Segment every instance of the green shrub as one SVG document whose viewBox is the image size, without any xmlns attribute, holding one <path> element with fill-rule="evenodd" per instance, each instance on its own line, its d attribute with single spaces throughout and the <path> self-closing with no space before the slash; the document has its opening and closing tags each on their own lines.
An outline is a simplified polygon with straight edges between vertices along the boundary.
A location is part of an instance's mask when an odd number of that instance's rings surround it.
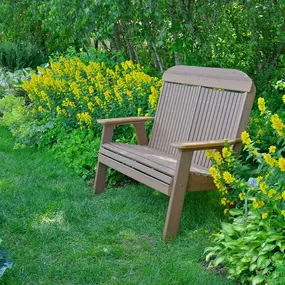
<svg viewBox="0 0 285 285">
<path fill-rule="evenodd" d="M 260 97 L 258 103 L 259 115 L 258 119 L 262 125 L 263 129 L 268 130 L 273 138 L 272 139 L 276 144 L 267 146 L 266 151 L 262 151 L 252 137 L 245 131 L 241 135 L 245 153 L 247 153 L 246 161 L 236 157 L 231 147 L 227 146 L 222 150 L 222 154 L 208 151 L 207 155 L 211 158 L 213 165 L 209 170 L 217 187 L 222 195 L 221 203 L 226 206 L 225 213 L 234 205 L 243 211 L 229 210 L 234 217 L 232 223 L 223 223 L 221 232 L 215 236 L 214 242 L 216 246 L 210 248 L 207 258 L 214 257 L 211 263 L 214 267 L 222 264 L 227 270 L 230 278 L 239 279 L 244 283 L 250 282 L 254 284 L 270 284 L 274 280 L 284 280 L 283 270 L 285 266 L 285 174 L 285 159 L 284 155 L 285 145 L 285 124 L 277 114 L 267 110 L 265 100 Z M 281 98 L 285 104 L 285 95 Z"/>
<path fill-rule="evenodd" d="M 127 60 L 127 58 L 124 52 L 122 51 L 115 51 L 109 50 L 111 51 L 103 50 L 98 50 L 94 48 L 89 48 L 86 52 L 81 49 L 78 53 L 74 47 L 69 47 L 64 54 L 58 53 L 60 52 L 53 53 L 50 57 L 50 61 L 60 61 L 60 57 L 64 56 L 63 57 L 69 60 L 75 57 L 78 57 L 84 64 L 88 64 L 90 62 L 104 62 L 105 65 L 109 68 L 113 68 L 118 64 L 122 62 Z"/>
<path fill-rule="evenodd" d="M 222 229 L 220 233 L 214 235 L 214 240 L 215 246 L 206 249 L 207 255 L 205 260 L 210 261 L 210 267 L 216 267 L 222 264 L 227 269 L 230 279 L 238 279 L 244 284 L 273 284 L 273 280 L 277 284 L 284 284 L 285 280 L 284 270 L 285 266 L 284 260 L 285 254 L 285 239 L 284 230 L 285 224 L 284 220 L 273 216 L 268 220 L 263 220 L 259 214 L 250 210 L 246 218 L 241 210 L 229 210 L 232 216 L 231 223 L 222 223 Z"/>
<path fill-rule="evenodd" d="M 138 116 L 149 116 L 154 115 L 161 86 L 161 81 L 144 73 L 139 65 L 135 65 L 130 61 L 123 62 L 113 68 L 108 68 L 104 63 L 90 62 L 86 64 L 76 56 L 70 59 L 62 58 L 57 62 L 50 62 L 50 68 L 38 68 L 39 74 L 33 73 L 30 80 L 24 82 L 22 86 L 31 102 L 28 106 L 24 106 L 24 100 L 12 96 L 3 98 L 0 102 L 4 108 L 3 124 L 9 127 L 17 140 L 17 146 L 29 145 L 51 146 L 58 155 L 64 158 L 68 165 L 74 169 L 76 173 L 88 179 L 94 176 L 94 170 L 97 160 L 97 153 L 100 143 L 102 126 L 95 121 L 100 118 Z M 120 126 L 115 129 L 114 140 L 124 142 L 136 142 L 133 126 Z M 116 183 L 116 175 L 110 173 L 112 183 Z M 147 126 L 148 131 L 151 126 L 150 122 Z M 6 111 L 9 107 L 10 112 Z"/>
<path fill-rule="evenodd" d="M 39 65 L 43 63 L 44 59 L 40 52 L 38 47 L 28 42 L 24 42 L 12 43 L 7 42 L 0 44 L 0 66 L 4 67 L 11 71 L 13 71 L 29 67 L 34 68 Z"/>
<path fill-rule="evenodd" d="M 28 80 L 30 79 L 30 75 L 33 70 L 34 69 L 28 68 L 23 69 L 19 70 L 14 71 L 16 72 L 11 72 L 6 70 L 2 68 L 0 68 L 0 98 L 5 96 L 6 95 L 11 94 L 9 95 L 20 96 L 25 97 L 27 100 L 26 93 L 21 86 L 23 81 L 24 80 Z"/>
</svg>

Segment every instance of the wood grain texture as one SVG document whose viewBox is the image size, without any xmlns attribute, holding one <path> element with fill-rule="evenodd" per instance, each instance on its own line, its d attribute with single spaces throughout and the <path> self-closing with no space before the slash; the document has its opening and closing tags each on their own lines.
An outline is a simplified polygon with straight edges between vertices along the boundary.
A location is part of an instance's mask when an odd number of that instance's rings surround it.
<svg viewBox="0 0 285 285">
<path fill-rule="evenodd" d="M 105 185 L 106 181 L 107 171 L 107 166 L 100 162 L 98 159 L 97 166 L 96 174 L 94 182 L 93 189 L 94 194 L 99 194 L 104 192 Z"/>
<path fill-rule="evenodd" d="M 158 151 L 147 146 L 134 145 L 118 143 L 106 143 L 101 147 L 99 152 L 103 152 L 103 149 L 105 149 L 113 153 L 113 154 L 117 154 L 123 157 L 129 158 L 131 161 L 135 161 L 140 164 L 144 166 L 150 167 L 152 169 L 171 177 L 174 177 L 177 163 L 177 157 L 169 155 L 165 153 Z M 196 175 L 209 176 L 209 172 L 207 168 L 197 165 L 193 161 L 189 170 Z"/>
<path fill-rule="evenodd" d="M 217 68 L 186 66 L 177 65 L 168 69 L 163 75 L 163 79 L 165 82 L 169 82 L 185 84 L 194 85 L 213 88 L 217 88 L 229 90 L 246 92 L 250 92 L 252 86 L 252 82 L 250 78 L 244 73 L 238 70 L 233 69 Z"/>
<path fill-rule="evenodd" d="M 191 127 L 195 109 L 198 100 L 198 96 L 200 88 L 196 87 L 169 83 L 164 83 L 161 95 L 160 96 L 152 133 L 149 146 L 153 148 L 171 155 L 177 156 L 177 150 L 171 146 L 171 142 L 184 141 L 188 141 L 188 138 Z"/>
<path fill-rule="evenodd" d="M 137 140 L 140 145 L 148 145 L 148 140 L 146 131 L 145 127 L 144 122 L 139 122 L 141 123 L 134 123 L 134 125 L 136 132 L 136 136 Z"/>
<path fill-rule="evenodd" d="M 132 124 L 137 122 L 141 122 L 150 121 L 154 120 L 154 117 L 127 117 L 125 118 L 119 118 L 101 119 L 97 120 L 97 123 L 105 125 L 117 125 Z"/>
<path fill-rule="evenodd" d="M 216 149 L 225 146 L 225 141 L 223 140 L 218 140 L 216 141 L 211 141 L 191 142 L 182 142 L 172 143 L 172 146 L 178 149 L 183 150 L 187 150 L 192 151 L 197 150 Z M 241 139 L 237 139 L 233 140 L 229 140 L 226 142 L 230 145 L 233 145 L 239 143 L 241 143 Z"/>
<path fill-rule="evenodd" d="M 104 154 L 99 154 L 99 158 L 102 163 L 138 181 L 163 193 L 163 194 L 170 195 L 170 189 L 169 185 L 162 182 L 141 172 L 134 169 L 117 161 L 103 155 Z"/>
<path fill-rule="evenodd" d="M 176 173 L 174 179 L 173 185 L 171 190 L 171 194 L 169 202 L 163 234 L 163 240 L 167 240 L 168 238 L 173 237 L 178 233 L 180 221 L 181 216 L 184 202 L 185 195 L 188 183 L 189 171 L 190 166 L 193 153 L 189 152 L 182 152 L 178 151 L 178 158 L 176 168 Z"/>
</svg>

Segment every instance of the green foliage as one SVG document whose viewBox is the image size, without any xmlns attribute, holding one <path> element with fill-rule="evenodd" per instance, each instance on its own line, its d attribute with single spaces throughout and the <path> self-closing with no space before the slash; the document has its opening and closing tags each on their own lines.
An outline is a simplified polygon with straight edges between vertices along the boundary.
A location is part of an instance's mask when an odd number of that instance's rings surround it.
<svg viewBox="0 0 285 285">
<path fill-rule="evenodd" d="M 38 68 L 39 74 L 34 73 L 23 84 L 23 88 L 27 93 L 29 105 L 25 105 L 25 101 L 23 97 L 7 96 L 0 100 L 0 110 L 3 114 L 2 125 L 9 127 L 16 139 L 16 147 L 31 146 L 37 145 L 41 147 L 47 146 L 52 147 L 55 153 L 64 159 L 69 166 L 78 174 L 86 179 L 94 177 L 94 169 L 97 163 L 97 153 L 99 148 L 102 126 L 97 123 L 96 119 L 111 117 L 124 117 L 141 115 L 149 116 L 154 114 L 161 86 L 161 81 L 144 73 L 140 66 L 128 61 L 116 65 L 109 59 L 107 68 L 106 63 L 89 62 L 88 54 L 83 52 L 78 55 L 83 59 L 72 57 L 73 50 L 69 50 L 70 59 L 60 57 L 58 62 L 52 62 L 45 68 Z M 114 139 L 121 142 L 135 142 L 135 135 L 134 128 L 130 126 L 122 126 L 115 129 Z M 110 170 L 109 175 L 111 184 L 117 183 L 120 176 Z M 90 50 L 90 54 L 94 57 L 104 58 L 106 54 Z M 151 122 L 146 125 L 148 132 L 151 127 Z"/>
<path fill-rule="evenodd" d="M 8 42 L 4 43 L 0 43 L 0 66 L 4 67 L 11 71 L 13 71 L 29 67 L 34 68 L 42 63 L 44 59 L 40 53 L 39 48 L 33 44 L 27 42 L 23 42 L 11 43 Z"/>
<path fill-rule="evenodd" d="M 124 53 L 125 52 L 119 51 L 114 51 L 98 50 L 94 48 L 90 48 L 85 51 L 84 52 L 82 48 L 78 53 L 74 47 L 69 47 L 63 54 L 58 52 L 53 53 L 50 57 L 50 61 L 60 61 L 60 57 L 63 56 L 67 59 L 69 60 L 75 57 L 78 57 L 84 64 L 88 64 L 90 62 L 104 62 L 105 65 L 110 68 L 114 68 L 117 64 L 122 62 L 126 60 L 127 58 Z"/>
<path fill-rule="evenodd" d="M 276 219 L 273 217 L 269 220 L 263 220 L 257 212 L 250 211 L 246 218 L 242 211 L 233 209 L 229 213 L 233 216 L 230 223 L 222 223 L 222 228 L 220 233 L 214 235 L 214 239 L 215 246 L 206 249 L 207 255 L 205 260 L 210 261 L 210 266 L 215 267 L 222 265 L 227 269 L 230 279 L 238 279 L 244 284 L 273 284 L 283 284 L 285 278 L 284 273 L 285 241 L 284 229 L 285 225 L 284 220 Z"/>
<path fill-rule="evenodd" d="M 221 202 L 226 206 L 225 213 L 227 213 L 230 204 L 235 205 L 239 210 L 229 210 L 234 217 L 232 223 L 222 224 L 222 231 L 214 237 L 215 246 L 208 249 L 207 261 L 214 256 L 211 264 L 215 267 L 221 265 L 226 268 L 230 278 L 240 280 L 245 284 L 249 283 L 254 284 L 275 284 L 284 279 L 285 236 L 284 232 L 285 222 L 285 159 L 284 155 L 285 145 L 285 124 L 277 113 L 273 113 L 267 109 L 265 99 L 260 96 L 258 103 L 259 115 L 254 120 L 262 126 L 262 130 L 269 130 L 274 145 L 267 145 L 265 152 L 258 147 L 262 142 L 257 142 L 246 131 L 241 134 L 242 141 L 244 145 L 244 151 L 247 155 L 245 159 L 237 158 L 229 145 L 222 149 L 222 154 L 209 152 L 207 154 L 211 159 L 214 165 L 209 169 L 217 187 L 223 195 Z M 285 104 L 285 98 L 283 94 L 283 101 Z M 266 145 L 267 139 L 262 146 Z"/>
<path fill-rule="evenodd" d="M 206 65 L 238 68 L 257 76 L 267 69 L 274 70 L 277 64 L 278 57 L 284 47 L 284 29 L 283 24 L 284 2 L 259 0 L 243 1 L 239 0 L 199 1 L 190 0 L 185 2 L 181 0 L 137 1 L 123 0 L 73 1 L 51 0 L 45 1 L 27 0 L 19 1 L 5 0 L 0 3 L 0 28 L 3 32 L 3 41 L 28 40 L 37 44 L 49 55 L 54 52 L 64 52 L 69 46 L 73 46 L 78 52 L 81 47 L 86 50 L 90 46 L 112 50 L 123 50 L 134 61 L 143 65 L 154 67 L 161 72 L 174 64 Z"/>
<path fill-rule="evenodd" d="M 46 129 L 50 128 L 51 123 L 49 122 L 41 126 L 38 125 L 36 121 L 33 120 L 29 111 L 29 107 L 25 105 L 25 99 L 22 97 L 16 97 L 12 95 L 7 95 L 0 100 L 0 114 L 2 114 L 2 119 L 0 123 L 5 126 L 9 127 L 13 135 L 17 138 L 16 141 L 15 147 L 21 147 L 35 145 L 36 142 L 39 141 L 42 134 Z"/>
<path fill-rule="evenodd" d="M 23 80 L 29 80 L 30 78 L 30 74 L 33 70 L 30 68 L 21 69 L 14 72 L 7 71 L 6 69 L 0 68 L 0 98 L 7 94 L 9 94 L 17 96 L 25 96 L 25 92 L 21 87 Z"/>
<path fill-rule="evenodd" d="M 272 123 L 269 116 L 260 116 L 260 112 L 258 110 L 254 110 L 251 115 L 249 123 L 248 131 L 255 144 L 257 148 L 264 152 L 268 150 L 271 145 L 275 145 L 281 147 L 283 143 L 276 135 L 275 131 L 272 127 Z M 260 95 L 263 95 L 263 98 L 266 98 L 266 104 L 265 108 L 271 110 L 271 112 L 276 112 L 283 121 L 285 120 L 285 105 L 283 102 L 282 98 L 285 93 L 285 77 L 277 78 L 269 85 L 265 89 Z"/>
<path fill-rule="evenodd" d="M 77 175 L 79 175 L 84 179 L 91 179 L 94 175 L 95 168 L 97 161 L 98 152 L 100 145 L 100 137 L 96 137 L 94 131 L 90 130 L 84 130 L 76 129 L 67 134 L 57 135 L 57 142 L 52 149 L 56 156 L 64 159 L 67 165 L 73 169 Z M 44 135 L 48 138 L 50 138 L 50 132 L 48 132 Z M 50 131 L 53 132 L 53 130 Z"/>
</svg>

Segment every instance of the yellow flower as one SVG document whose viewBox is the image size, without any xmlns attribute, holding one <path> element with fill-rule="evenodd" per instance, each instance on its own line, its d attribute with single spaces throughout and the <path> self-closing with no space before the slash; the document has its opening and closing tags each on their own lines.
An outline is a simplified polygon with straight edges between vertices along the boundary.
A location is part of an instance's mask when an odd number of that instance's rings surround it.
<svg viewBox="0 0 285 285">
<path fill-rule="evenodd" d="M 239 197 L 242 202 L 245 198 L 246 194 L 243 192 L 241 193 L 239 193 Z"/>
<path fill-rule="evenodd" d="M 88 88 L 90 95 L 93 95 L 94 94 L 94 90 L 93 86 L 89 86 Z"/>
<path fill-rule="evenodd" d="M 43 113 L 45 111 L 43 107 L 41 106 L 39 106 L 38 109 L 39 112 Z"/>
<path fill-rule="evenodd" d="M 268 197 L 270 198 L 274 197 L 272 196 L 277 192 L 273 189 L 270 189 L 267 194 Z"/>
<path fill-rule="evenodd" d="M 281 157 L 280 159 L 279 157 L 278 164 L 280 169 L 283 173 L 285 170 L 285 158 Z"/>
<path fill-rule="evenodd" d="M 62 111 L 59 105 L 58 107 L 57 105 L 56 110 L 59 115 L 62 114 Z"/>
<path fill-rule="evenodd" d="M 262 176 L 258 176 L 256 180 L 259 182 L 261 182 L 263 178 Z"/>
<path fill-rule="evenodd" d="M 249 145 L 251 142 L 251 140 L 248 133 L 245 131 L 243 133 L 242 131 L 241 137 L 242 139 L 242 143 L 246 145 Z"/>
<path fill-rule="evenodd" d="M 285 126 L 284 125 L 283 123 L 277 114 L 273 114 L 275 115 L 271 116 L 271 120 L 272 126 L 277 132 L 280 136 L 283 136 L 284 134 L 282 130 L 283 130 Z"/>
<path fill-rule="evenodd" d="M 283 103 L 285 103 L 285 95 L 282 96 Z"/>
<path fill-rule="evenodd" d="M 142 108 L 138 108 L 137 112 L 139 117 L 140 115 L 141 117 L 142 112 Z"/>
<path fill-rule="evenodd" d="M 258 108 L 262 115 L 264 113 L 266 109 L 265 105 L 265 101 L 264 98 L 260 97 L 259 99 L 258 97 Z"/>
<path fill-rule="evenodd" d="M 212 150 L 208 150 L 210 149 L 206 150 L 206 157 L 210 159 L 211 158 L 213 157 L 213 153 Z"/>
<path fill-rule="evenodd" d="M 254 156 L 257 156 L 258 154 L 257 150 L 253 150 L 253 152 L 252 152 Z"/>
<path fill-rule="evenodd" d="M 209 169 L 209 171 L 210 173 L 214 179 L 220 179 L 221 178 L 219 173 L 216 168 L 212 167 Z"/>
<path fill-rule="evenodd" d="M 152 108 L 154 109 L 156 108 L 159 95 L 159 91 L 153 86 L 151 86 L 150 91 L 151 91 L 151 95 L 149 97 L 149 102 Z"/>
<path fill-rule="evenodd" d="M 234 182 L 235 180 L 233 176 L 227 171 L 226 170 L 223 174 L 223 177 L 227 184 L 228 183 L 229 184 Z"/>
<path fill-rule="evenodd" d="M 268 154 L 264 154 L 264 157 L 263 155 L 265 161 L 269 166 L 273 168 L 276 164 L 277 162 L 271 155 L 267 153 Z"/>
<path fill-rule="evenodd" d="M 22 111 L 23 109 L 23 107 L 21 106 L 19 106 L 17 107 L 18 111 Z"/>
<path fill-rule="evenodd" d="M 98 106 L 102 107 L 102 100 L 97 96 L 95 96 L 95 100 Z"/>
<path fill-rule="evenodd" d="M 279 194 L 278 194 L 274 197 L 276 201 L 278 201 L 282 199 L 282 196 Z"/>
<path fill-rule="evenodd" d="M 224 214 L 226 215 L 229 211 L 229 209 L 224 209 Z"/>
<path fill-rule="evenodd" d="M 285 202 L 285 191 L 283 191 L 282 194 L 282 198 Z"/>
<path fill-rule="evenodd" d="M 269 153 L 275 153 L 276 151 L 276 146 L 270 146 L 269 149 Z"/>
<path fill-rule="evenodd" d="M 69 101 L 69 98 L 67 98 L 63 100 L 62 106 L 65 107 L 71 107 L 73 109 L 76 107 L 74 103 L 74 101 L 73 103 L 70 99 Z"/>
<path fill-rule="evenodd" d="M 226 205 L 227 201 L 227 199 L 226 198 L 222 198 L 221 200 L 221 204 L 224 205 Z"/>
<path fill-rule="evenodd" d="M 220 153 L 221 152 L 215 152 L 214 157 L 213 155 L 215 162 L 216 160 L 217 165 L 221 165 L 223 161 L 222 157 Z"/>
<path fill-rule="evenodd" d="M 92 102 L 88 102 L 87 105 L 88 109 L 92 112 L 94 111 L 94 104 Z"/>
<path fill-rule="evenodd" d="M 78 121 L 79 119 L 79 124 L 81 128 L 82 128 L 82 127 L 84 123 L 86 124 L 88 128 L 90 128 L 92 123 L 92 119 L 88 112 L 84 112 L 82 113 L 78 113 L 77 116 Z"/>
<path fill-rule="evenodd" d="M 285 210 L 281 210 L 281 214 L 285 217 Z"/>
<path fill-rule="evenodd" d="M 268 184 L 267 186 L 266 182 L 260 182 L 259 188 L 262 192 L 263 194 L 267 194 Z"/>
<path fill-rule="evenodd" d="M 258 135 L 262 135 L 263 134 L 263 130 L 259 129 L 257 133 Z"/>
<path fill-rule="evenodd" d="M 255 200 L 253 202 L 253 207 L 256 209 L 260 208 L 264 206 L 264 201 L 262 200 L 259 201 Z"/>
<path fill-rule="evenodd" d="M 109 102 L 111 99 L 111 91 L 110 90 L 106 90 L 104 93 L 104 96 L 107 102 Z"/>
<path fill-rule="evenodd" d="M 268 217 L 268 213 L 264 212 L 266 213 L 262 213 L 262 219 L 266 219 Z"/>
<path fill-rule="evenodd" d="M 232 150 L 226 147 L 225 146 L 222 150 L 223 157 L 225 158 L 229 158 L 231 156 L 232 152 Z"/>
</svg>

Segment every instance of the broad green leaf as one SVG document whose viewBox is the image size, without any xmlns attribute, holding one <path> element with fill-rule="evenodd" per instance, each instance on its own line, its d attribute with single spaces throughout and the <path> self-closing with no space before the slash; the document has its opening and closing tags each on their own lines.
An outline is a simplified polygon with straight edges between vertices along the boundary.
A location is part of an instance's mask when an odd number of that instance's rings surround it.
<svg viewBox="0 0 285 285">
<path fill-rule="evenodd" d="M 213 262 L 213 264 L 215 267 L 222 263 L 225 259 L 225 256 L 218 256 Z"/>
<path fill-rule="evenodd" d="M 254 285 L 262 283 L 264 281 L 264 277 L 260 275 L 255 276 L 252 280 L 252 285 Z"/>
</svg>

